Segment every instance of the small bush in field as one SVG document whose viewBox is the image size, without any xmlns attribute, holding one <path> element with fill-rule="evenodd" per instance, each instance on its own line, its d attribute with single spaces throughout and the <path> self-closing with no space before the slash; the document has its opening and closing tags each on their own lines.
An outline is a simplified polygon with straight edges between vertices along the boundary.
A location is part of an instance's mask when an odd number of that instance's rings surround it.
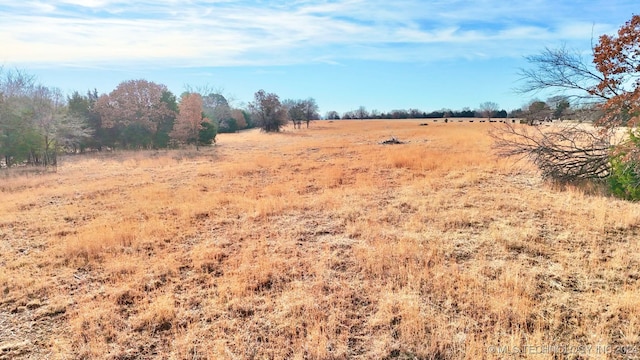
<svg viewBox="0 0 640 360">
<path fill-rule="evenodd" d="M 632 201 L 640 200 L 640 164 L 637 154 L 640 144 L 640 138 L 632 133 L 629 141 L 630 145 L 627 150 L 619 152 L 611 156 L 610 160 L 611 168 L 611 172 L 609 178 L 609 186 L 612 193 L 616 196 Z"/>
</svg>

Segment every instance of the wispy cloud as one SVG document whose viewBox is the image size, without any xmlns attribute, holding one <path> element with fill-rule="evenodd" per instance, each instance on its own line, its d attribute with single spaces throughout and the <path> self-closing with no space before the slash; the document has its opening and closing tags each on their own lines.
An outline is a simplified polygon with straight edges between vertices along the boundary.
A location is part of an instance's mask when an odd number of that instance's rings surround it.
<svg viewBox="0 0 640 360">
<path fill-rule="evenodd" d="M 30 1 L 0 0 L 0 63 L 59 65 L 135 64 L 183 66 L 279 65 L 311 62 L 336 63 L 346 59 L 363 59 L 406 62 L 431 61 L 444 58 L 508 56 L 522 56 L 551 43 L 583 41 L 591 36 L 592 31 L 597 34 L 614 29 L 630 16 L 637 3 L 633 1 L 598 0 L 589 2 L 552 0 L 506 1 L 481 0 L 428 1 L 412 0 L 385 1 L 343 0 L 256 1 L 198 0 L 182 1 L 174 0 L 142 1 L 108 0 L 72 0 Z"/>
</svg>

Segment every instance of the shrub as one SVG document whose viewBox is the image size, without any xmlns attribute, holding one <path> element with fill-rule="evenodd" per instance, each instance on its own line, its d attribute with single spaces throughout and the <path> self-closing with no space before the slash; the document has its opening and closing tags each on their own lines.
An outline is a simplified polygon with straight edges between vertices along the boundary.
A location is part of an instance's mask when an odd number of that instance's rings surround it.
<svg viewBox="0 0 640 360">
<path fill-rule="evenodd" d="M 611 171 L 608 179 L 610 191 L 616 196 L 633 201 L 640 200 L 640 162 L 638 157 L 640 149 L 640 138 L 631 132 L 629 142 L 611 155 L 610 159 Z"/>
<path fill-rule="evenodd" d="M 215 125 L 208 121 L 203 121 L 199 130 L 198 135 L 198 145 L 210 145 L 215 143 L 215 139 L 217 134 L 217 129 Z"/>
</svg>

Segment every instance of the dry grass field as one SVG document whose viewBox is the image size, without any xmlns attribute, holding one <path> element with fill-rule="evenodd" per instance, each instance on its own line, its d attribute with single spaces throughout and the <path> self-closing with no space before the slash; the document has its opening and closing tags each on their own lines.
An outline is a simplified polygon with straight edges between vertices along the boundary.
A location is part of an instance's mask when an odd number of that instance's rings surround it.
<svg viewBox="0 0 640 360">
<path fill-rule="evenodd" d="M 56 173 L 0 175 L 0 359 L 491 359 L 495 358 L 566 359 L 640 358 L 640 206 L 576 188 L 558 189 L 542 182 L 529 164 L 495 159 L 487 131 L 493 124 L 432 124 L 420 127 L 416 121 L 337 121 L 312 123 L 312 128 L 267 135 L 256 131 L 219 135 L 218 146 L 200 151 L 124 152 L 65 158 Z M 378 144 L 393 136 L 407 143 L 399 145 Z"/>
</svg>

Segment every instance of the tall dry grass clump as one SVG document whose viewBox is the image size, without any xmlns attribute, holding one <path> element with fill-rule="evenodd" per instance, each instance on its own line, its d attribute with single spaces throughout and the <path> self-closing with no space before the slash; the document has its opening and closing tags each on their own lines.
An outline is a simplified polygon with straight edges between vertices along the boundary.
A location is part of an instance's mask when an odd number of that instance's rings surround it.
<svg viewBox="0 0 640 360">
<path fill-rule="evenodd" d="M 467 359 L 516 357 L 555 358 L 639 358 L 640 207 L 577 188 L 558 189 L 541 182 L 534 168 L 493 158 L 487 124 L 454 123 L 420 127 L 413 121 L 318 122 L 312 128 L 273 134 L 253 132 L 220 135 L 218 146 L 197 152 L 127 153 L 72 158 L 62 162 L 56 174 L 5 176 L 0 187 L 0 358 L 119 359 L 159 358 L 182 359 Z M 393 136 L 405 144 L 383 146 L 380 142 Z"/>
</svg>

